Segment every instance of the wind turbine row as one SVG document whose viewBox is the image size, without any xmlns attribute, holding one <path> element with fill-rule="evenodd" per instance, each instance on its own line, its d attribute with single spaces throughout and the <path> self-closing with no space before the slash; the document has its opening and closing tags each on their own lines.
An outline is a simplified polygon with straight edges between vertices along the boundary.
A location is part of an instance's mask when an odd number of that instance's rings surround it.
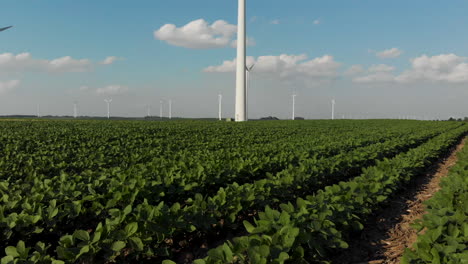
<svg viewBox="0 0 468 264">
<path fill-rule="evenodd" d="M 168 119 L 172 119 L 172 101 L 170 98 L 168 101 Z M 164 100 L 160 100 L 160 119 L 163 119 L 163 110 Z"/>
</svg>

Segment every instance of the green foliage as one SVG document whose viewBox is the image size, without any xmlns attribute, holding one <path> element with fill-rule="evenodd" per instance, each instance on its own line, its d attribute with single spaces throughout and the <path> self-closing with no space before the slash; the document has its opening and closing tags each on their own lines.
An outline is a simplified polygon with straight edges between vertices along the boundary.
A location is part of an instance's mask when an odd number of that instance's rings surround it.
<svg viewBox="0 0 468 264">
<path fill-rule="evenodd" d="M 458 161 L 456 165 L 451 168 L 448 177 L 442 179 L 441 185 L 441 189 L 430 199 L 426 203 L 428 213 L 424 215 L 423 221 L 413 226 L 419 230 L 425 230 L 425 234 L 420 234 L 417 241 L 414 246 L 413 250 L 407 249 L 403 257 L 402 263 L 464 263 L 468 262 L 468 224 L 467 220 L 468 212 L 468 147 L 464 147 L 458 154 Z"/>
<path fill-rule="evenodd" d="M 401 184 L 440 155 L 466 129 L 462 123 L 399 121 L 345 121 L 340 122 L 320 121 L 293 123 L 289 122 L 243 123 L 193 122 L 110 122 L 80 121 L 0 122 L 0 242 L 2 263 L 54 263 L 137 262 L 146 258 L 160 262 L 166 259 L 174 259 L 171 241 L 187 237 L 211 236 L 221 233 L 246 234 L 209 251 L 206 259 L 196 259 L 193 263 L 306 263 L 304 259 L 323 260 L 331 249 L 347 247 L 347 231 L 362 228 L 362 219 Z M 453 234 L 467 229 L 458 227 L 450 229 Z M 247 217 L 253 212 L 260 212 L 255 219 Z"/>
</svg>

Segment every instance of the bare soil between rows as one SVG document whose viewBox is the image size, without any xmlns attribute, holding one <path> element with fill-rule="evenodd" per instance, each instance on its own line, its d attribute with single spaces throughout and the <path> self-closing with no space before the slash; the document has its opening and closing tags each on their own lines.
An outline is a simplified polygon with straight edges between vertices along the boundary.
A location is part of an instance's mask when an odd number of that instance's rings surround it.
<svg viewBox="0 0 468 264">
<path fill-rule="evenodd" d="M 442 178 L 447 176 L 449 169 L 458 161 L 457 154 L 464 146 L 467 138 L 465 137 L 443 158 L 429 168 L 427 172 L 414 178 L 407 186 L 398 193 L 387 203 L 385 207 L 376 212 L 364 225 L 365 227 L 351 243 L 348 249 L 334 259 L 332 263 L 381 264 L 394 264 L 399 263 L 405 249 L 410 247 L 416 242 L 418 234 L 410 225 L 417 220 L 422 218 L 425 213 L 425 206 L 423 203 L 434 195 L 440 188 L 439 184 Z"/>
</svg>

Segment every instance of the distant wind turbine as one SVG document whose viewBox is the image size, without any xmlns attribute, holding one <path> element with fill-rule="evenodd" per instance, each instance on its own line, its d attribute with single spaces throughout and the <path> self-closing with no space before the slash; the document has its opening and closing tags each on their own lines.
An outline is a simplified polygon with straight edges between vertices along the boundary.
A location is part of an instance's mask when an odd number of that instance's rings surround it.
<svg viewBox="0 0 468 264">
<path fill-rule="evenodd" d="M 147 105 L 147 117 L 150 117 L 151 116 L 150 109 L 150 105 Z"/>
<path fill-rule="evenodd" d="M 171 99 L 168 101 L 169 105 L 169 116 L 168 114 L 169 119 L 172 119 L 172 100 Z"/>
<path fill-rule="evenodd" d="M 292 120 L 295 120 L 295 99 L 297 95 L 294 93 L 293 92 L 292 99 Z"/>
<path fill-rule="evenodd" d="M 106 99 L 104 100 L 107 104 L 107 118 L 110 119 L 110 105 L 112 101 L 112 99 Z"/>
<path fill-rule="evenodd" d="M 75 100 L 74 105 L 74 117 L 76 120 L 78 113 L 77 103 Z"/>
<path fill-rule="evenodd" d="M 222 96 L 220 93 L 218 96 L 218 117 L 221 122 L 222 119 Z"/>
<path fill-rule="evenodd" d="M 36 114 L 39 119 L 40 116 L 40 108 L 38 103 L 37 105 Z"/>
<path fill-rule="evenodd" d="M 160 119 L 164 118 L 163 117 L 163 102 L 164 101 L 160 100 Z"/>
<path fill-rule="evenodd" d="M 334 120 L 335 107 L 336 101 L 335 103 L 335 99 L 333 99 L 331 100 L 332 110 L 332 120 Z"/>
</svg>

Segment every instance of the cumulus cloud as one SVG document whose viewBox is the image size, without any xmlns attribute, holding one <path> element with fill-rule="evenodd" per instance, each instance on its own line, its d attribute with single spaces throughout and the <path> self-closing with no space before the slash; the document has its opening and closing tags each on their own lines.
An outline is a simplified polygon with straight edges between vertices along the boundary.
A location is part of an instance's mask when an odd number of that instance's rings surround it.
<svg viewBox="0 0 468 264">
<path fill-rule="evenodd" d="M 369 67 L 368 72 L 374 73 L 381 72 L 391 72 L 395 70 L 395 67 L 383 64 L 378 64 L 380 65 L 373 65 Z"/>
<path fill-rule="evenodd" d="M 377 57 L 381 58 L 382 59 L 392 58 L 396 58 L 400 56 L 403 52 L 397 48 L 393 48 L 385 50 L 378 52 L 376 52 Z"/>
<path fill-rule="evenodd" d="M 381 82 L 409 83 L 424 82 L 438 82 L 455 84 L 458 83 L 468 83 L 468 58 L 458 56 L 454 54 L 440 54 L 442 55 L 431 56 L 423 55 L 417 58 L 411 59 L 411 68 L 399 74 L 394 74 L 395 67 L 382 64 L 380 65 L 373 65 L 366 71 L 367 75 L 354 78 L 353 81 L 362 83 Z"/>
<path fill-rule="evenodd" d="M 182 47 L 193 49 L 201 49 L 222 48 L 230 45 L 237 31 L 237 26 L 229 24 L 227 21 L 221 20 L 216 21 L 211 25 L 203 19 L 197 19 L 179 28 L 173 24 L 166 24 L 154 32 L 154 36 L 155 38 L 166 42 L 172 45 Z"/>
<path fill-rule="evenodd" d="M 114 63 L 115 61 L 120 60 L 122 59 L 115 56 L 108 56 L 110 57 L 106 57 L 103 61 L 99 62 L 99 64 L 104 65 L 109 65 Z"/>
<path fill-rule="evenodd" d="M 411 61 L 412 69 L 405 71 L 400 75 L 396 77 L 396 80 L 400 82 L 428 81 L 433 82 L 461 83 L 468 82 L 468 58 L 458 56 L 454 54 L 443 54 L 430 57 L 425 55 L 412 59 Z"/>
<path fill-rule="evenodd" d="M 365 70 L 362 65 L 351 65 L 349 69 L 345 71 L 345 75 L 352 76 L 354 76 L 365 72 Z"/>
<path fill-rule="evenodd" d="M 321 20 L 319 19 L 317 19 L 313 21 L 314 26 L 315 25 L 317 25 L 321 24 Z"/>
<path fill-rule="evenodd" d="M 88 59 L 75 59 L 69 56 L 58 58 L 52 60 L 40 59 L 33 58 L 30 53 L 21 53 L 16 55 L 11 53 L 4 53 L 0 55 L 0 70 L 7 72 L 35 71 L 54 72 L 84 72 L 92 70 L 93 66 L 93 62 Z"/>
<path fill-rule="evenodd" d="M 19 86 L 20 82 L 19 80 L 11 80 L 9 81 L 3 81 L 5 82 L 0 81 L 0 94 L 4 94 L 14 89 L 18 86 Z"/>
<path fill-rule="evenodd" d="M 280 20 L 279 19 L 275 19 L 271 21 L 270 20 L 270 24 L 276 25 L 280 24 Z"/>
<path fill-rule="evenodd" d="M 285 80 L 289 80 L 300 79 L 305 81 L 317 79 L 329 79 L 337 76 L 337 71 L 341 64 L 335 61 L 333 57 L 328 55 L 308 60 L 306 55 L 291 55 L 284 54 L 277 56 L 261 56 L 257 58 L 251 57 L 247 57 L 246 65 L 256 64 L 254 70 L 256 74 L 266 76 L 272 78 L 278 78 Z M 204 72 L 213 73 L 222 73 L 235 72 L 236 68 L 236 59 L 224 61 L 221 65 L 208 67 L 203 70 Z"/>
<path fill-rule="evenodd" d="M 96 94 L 101 95 L 119 95 L 124 94 L 129 91 L 128 87 L 119 85 L 108 85 L 110 86 L 103 87 L 96 89 Z"/>
<path fill-rule="evenodd" d="M 360 83 L 367 83 L 388 82 L 393 82 L 395 79 L 393 72 L 395 69 L 395 67 L 384 64 L 381 64 L 377 65 L 373 65 L 369 67 L 366 71 L 360 72 L 366 75 L 353 78 L 353 82 Z"/>
<path fill-rule="evenodd" d="M 376 83 L 389 82 L 393 82 L 394 80 L 394 75 L 389 72 L 377 72 L 364 76 L 357 77 L 353 79 L 353 82 L 360 83 Z"/>
</svg>

